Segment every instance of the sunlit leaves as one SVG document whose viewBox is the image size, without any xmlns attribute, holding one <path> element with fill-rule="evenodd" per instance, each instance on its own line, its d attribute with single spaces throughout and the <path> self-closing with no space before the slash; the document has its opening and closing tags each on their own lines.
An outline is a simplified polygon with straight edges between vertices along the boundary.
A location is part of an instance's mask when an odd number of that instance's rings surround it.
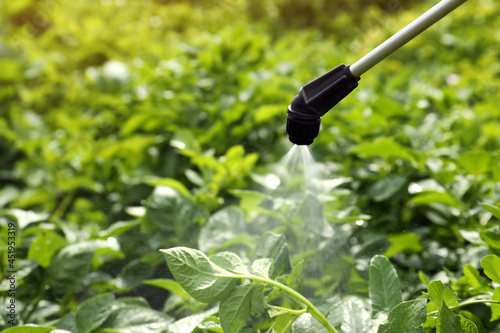
<svg viewBox="0 0 500 333">
<path fill-rule="evenodd" d="M 44 327 L 36 325 L 22 325 L 24 326 L 11 327 L 6 329 L 1 332 L 4 333 L 48 333 L 54 330 L 54 328 L 50 326 L 46 326 Z"/>
<path fill-rule="evenodd" d="M 448 307 L 454 306 L 458 306 L 458 301 L 459 299 L 457 295 L 454 291 L 447 287 L 440 281 L 433 281 L 427 286 L 428 290 L 428 296 L 430 300 L 438 306 L 442 306 L 443 300 Z"/>
<path fill-rule="evenodd" d="M 279 235 L 272 233 L 266 233 L 257 241 L 257 245 L 255 253 L 255 258 L 270 258 L 274 260 L 274 270 L 275 274 L 280 274 L 284 272 L 288 272 L 291 268 L 290 257 L 288 248 L 285 237 L 283 235 Z"/>
<path fill-rule="evenodd" d="M 370 263 L 370 277 L 369 292 L 372 303 L 372 317 L 376 318 L 381 313 L 388 313 L 397 305 L 402 302 L 402 297 L 401 286 L 396 271 L 387 258 L 380 256 L 375 256 Z"/>
<path fill-rule="evenodd" d="M 84 243 L 79 243 L 66 246 L 53 257 L 50 264 L 47 268 L 46 275 L 46 279 L 53 292 L 58 295 L 63 295 L 63 294 L 81 283 L 86 276 L 91 271 L 92 262 L 96 248 L 92 243 L 88 242 Z"/>
<path fill-rule="evenodd" d="M 481 260 L 481 265 L 484 269 L 484 273 L 493 281 L 497 283 L 500 283 L 500 259 L 498 256 L 494 255 L 488 255 Z"/>
<path fill-rule="evenodd" d="M 491 308 L 492 312 L 491 321 L 496 321 L 494 320 L 500 319 L 500 304 L 491 304 Z M 492 297 L 492 300 L 494 300 L 498 302 L 500 302 L 500 287 L 496 287 Z"/>
<path fill-rule="evenodd" d="M 220 313 L 221 325 L 224 331 L 230 333 L 238 332 L 242 328 L 244 327 L 250 314 L 250 308 L 252 292 L 252 285 L 250 284 L 236 287 L 229 297 L 222 302 L 220 308 Z"/>
<path fill-rule="evenodd" d="M 144 220 L 146 228 L 152 232 L 157 231 L 170 234 L 171 241 L 188 241 L 195 242 L 193 236 L 197 236 L 199 232 L 199 225 L 204 219 L 206 215 L 205 210 L 200 206 L 174 189 L 170 187 L 159 185 L 155 189 L 149 198 Z"/>
<path fill-rule="evenodd" d="M 423 330 L 423 324 L 426 319 L 426 299 L 420 299 L 418 300 L 409 301 L 401 303 L 392 309 L 389 313 L 387 323 L 381 325 L 378 330 L 378 333 L 421 333 Z"/>
<path fill-rule="evenodd" d="M 486 204 L 481 204 L 482 207 L 489 212 L 498 219 L 500 219 L 500 207 L 494 205 Z"/>
<path fill-rule="evenodd" d="M 224 299 L 230 291 L 234 288 L 235 280 L 227 277 L 219 277 L 218 275 L 230 274 L 229 272 L 211 262 L 202 252 L 186 248 L 174 248 L 167 250 L 161 250 L 164 254 L 170 269 L 176 280 L 191 296 L 200 301 L 205 302 L 215 302 Z"/>
<path fill-rule="evenodd" d="M 384 256 L 390 258 L 396 254 L 402 252 L 420 252 L 423 248 L 420 242 L 420 236 L 414 233 L 408 232 L 407 233 L 388 235 L 387 239 L 391 244 L 387 250 L 385 251 Z"/>
<path fill-rule="evenodd" d="M 83 303 L 81 305 L 76 313 L 76 325 L 79 331 L 79 332 L 86 333 L 90 332 L 100 326 L 108 317 L 112 311 L 112 304 L 115 298 L 113 294 L 108 293 L 104 293 L 89 299 Z"/>
<path fill-rule="evenodd" d="M 474 323 L 467 319 L 459 316 L 452 311 L 443 303 L 437 319 L 436 332 L 439 333 L 446 333 L 450 332 L 463 333 L 476 333 L 478 332 L 477 328 Z"/>
<path fill-rule="evenodd" d="M 217 212 L 210 217 L 202 229 L 198 241 L 200 250 L 208 252 L 210 250 L 214 250 L 224 245 L 224 243 L 237 237 L 238 235 L 246 233 L 245 217 L 240 209 L 236 207 L 228 207 Z"/>
<path fill-rule="evenodd" d="M 36 260 L 43 267 L 49 266 L 51 259 L 55 252 L 66 245 L 67 243 L 66 239 L 61 236 L 53 231 L 49 230 L 41 230 L 31 244 L 28 254 L 28 258 Z"/>
<path fill-rule="evenodd" d="M 390 157 L 403 158 L 401 159 L 413 160 L 413 156 L 411 155 L 410 150 L 396 142 L 391 138 L 380 138 L 373 142 L 367 142 L 357 146 L 357 147 L 352 150 L 352 153 L 356 153 L 368 157 L 373 156 Z"/>
<path fill-rule="evenodd" d="M 116 333 L 133 333 L 137 332 L 150 333 L 154 333 L 163 330 L 167 330 L 173 321 L 173 318 L 165 314 L 147 307 L 133 304 L 121 304 L 114 309 L 102 326 L 105 332 Z"/>
</svg>

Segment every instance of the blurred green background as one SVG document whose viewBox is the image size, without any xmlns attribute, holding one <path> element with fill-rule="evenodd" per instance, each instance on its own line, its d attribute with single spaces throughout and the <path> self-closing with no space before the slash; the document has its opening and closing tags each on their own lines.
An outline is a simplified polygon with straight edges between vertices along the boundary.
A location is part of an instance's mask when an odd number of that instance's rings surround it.
<svg viewBox="0 0 500 333">
<path fill-rule="evenodd" d="M 238 205 L 252 222 L 250 198 L 235 190 L 265 189 L 263 179 L 291 147 L 285 132 L 286 108 L 301 86 L 341 63 L 351 64 L 430 7 L 437 1 L 359 0 L 346 1 L 308 0 L 134 0 L 20 0 L 0 2 L 0 204 L 5 220 L 19 222 L 18 262 L 27 272 L 19 281 L 19 298 L 25 322 L 45 323 L 74 311 L 82 301 L 99 292 L 109 290 L 125 296 L 143 296 L 142 280 L 169 274 L 157 249 L 180 245 L 195 246 L 208 217 L 229 205 Z M 380 252 L 394 258 L 408 283 L 408 295 L 415 295 L 419 288 L 410 286 L 419 269 L 434 275 L 444 268 L 458 273 L 465 262 L 479 269 L 479 254 L 499 252 L 498 240 L 474 242 L 464 236 L 464 230 L 477 235 L 486 230 L 498 236 L 494 218 L 479 203 L 498 204 L 500 191 L 500 19 L 500 2 L 493 0 L 474 0 L 467 3 L 362 77 L 359 88 L 323 118 L 320 134 L 310 149 L 330 179 L 345 178 L 332 223 L 351 223 L 364 214 L 372 217 L 368 224 L 351 229 L 358 245 L 367 246 L 348 253 L 359 260 Z M 72 269 L 83 275 L 71 283 L 52 269 L 72 256 L 60 250 L 80 242 L 89 245 L 90 264 Z M 157 197 L 165 186 L 175 189 L 175 198 L 165 203 Z M 157 309 L 162 307 L 165 296 L 147 300 Z M 177 318 L 198 309 L 193 305 L 175 313 Z M 359 269 L 362 279 L 367 273 L 352 262 L 347 266 Z M 6 252 L 2 252 L 2 268 L 6 268 Z M 254 249 L 252 239 L 241 242 Z M 116 236 L 119 246 L 106 241 Z"/>
<path fill-rule="evenodd" d="M 74 219 L 92 213 L 92 220 L 114 221 L 127 205 L 136 203 L 152 190 L 145 184 L 148 177 L 171 177 L 195 187 L 186 180 L 185 172 L 194 158 L 178 152 L 172 140 L 186 141 L 198 153 L 213 149 L 214 156 L 221 156 L 232 146 L 241 145 L 247 153 L 259 153 L 259 163 L 276 162 L 288 148 L 284 134 L 286 107 L 302 85 L 340 63 L 352 63 L 430 6 L 432 1 L 421 3 L 394 1 L 144 1 L 103 2 L 35 1 L 2 1 L 1 98 L 1 178 L 8 189 L 11 206 L 57 211 L 57 215 L 79 212 Z M 359 89 L 323 121 L 323 128 L 313 149 L 318 159 L 343 161 L 351 148 L 365 139 L 386 135 L 408 136 L 405 130 L 413 126 L 422 139 L 405 143 L 418 150 L 438 149 L 441 145 L 455 152 L 494 148 L 497 141 L 498 53 L 497 4 L 493 1 L 469 3 L 365 76 Z M 443 128 L 418 129 L 433 117 L 443 121 Z M 250 165 L 235 178 L 228 175 L 227 184 L 244 180 Z M 206 199 L 216 208 L 215 194 L 207 190 Z M 496 165 L 496 156 L 490 163 Z"/>
</svg>

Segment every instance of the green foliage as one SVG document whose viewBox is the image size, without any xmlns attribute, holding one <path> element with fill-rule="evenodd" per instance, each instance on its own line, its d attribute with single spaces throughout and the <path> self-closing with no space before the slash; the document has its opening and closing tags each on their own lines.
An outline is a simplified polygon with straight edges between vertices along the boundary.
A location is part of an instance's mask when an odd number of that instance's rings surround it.
<svg viewBox="0 0 500 333">
<path fill-rule="evenodd" d="M 429 7 L 436 1 L 317 0 L 153 1 L 92 1 L 18 0 L 0 2 L 0 242 L 0 268 L 4 275 L 15 264 L 17 327 L 9 324 L 5 305 L 0 308 L 0 330 L 7 332 L 104 333 L 167 332 L 355 332 L 497 332 L 500 324 L 500 228 L 500 174 L 498 37 L 500 6 L 496 1 L 482 0 L 466 4 L 363 76 L 358 89 L 322 119 L 322 130 L 310 149 L 316 159 L 315 170 L 281 160 L 290 147 L 285 134 L 286 107 L 302 85 L 340 63 L 351 64 Z M 16 228 L 16 260 L 8 256 L 8 231 Z M 10 285 L 6 279 L 0 283 L 2 294 L 9 292 Z"/>
<path fill-rule="evenodd" d="M 490 255 L 485 257 L 481 260 L 481 265 L 484 269 L 484 273 L 493 281 L 497 283 L 500 283 L 500 259 L 498 256 L 494 255 Z"/>
<path fill-rule="evenodd" d="M 174 277 L 189 294 L 199 301 L 212 303 L 220 300 L 219 314 L 221 326 L 224 332 L 238 332 L 247 325 L 248 319 L 251 313 L 258 318 L 269 319 L 273 320 L 271 327 L 275 325 L 289 327 L 299 315 L 308 312 L 325 328 L 330 332 L 337 332 L 331 325 L 322 313 L 310 302 L 294 290 L 271 278 L 270 273 L 274 263 L 271 258 L 263 258 L 255 260 L 249 270 L 242 266 L 242 260 L 235 254 L 224 254 L 225 261 L 222 267 L 213 262 L 201 252 L 193 249 L 179 247 L 162 251 Z M 272 299 L 271 294 L 282 291 L 287 292 L 306 307 L 301 310 L 296 310 L 265 304 L 264 299 Z M 269 296 L 263 295 L 262 282 L 275 288 L 269 292 Z M 235 285 L 238 280 L 243 280 L 248 279 L 254 283 Z M 287 315 L 286 324 L 276 319 L 282 315 Z M 327 309 L 329 313 L 334 313 L 331 309 Z"/>
<path fill-rule="evenodd" d="M 192 297 L 203 302 L 215 302 L 224 299 L 234 286 L 234 280 L 228 277 L 219 277 L 222 275 L 229 275 L 230 273 L 223 268 L 215 264 L 211 261 L 201 252 L 185 248 L 175 248 L 173 249 L 164 251 L 165 256 L 171 272 L 179 283 Z M 194 279 L 197 283 L 193 284 Z"/>
<path fill-rule="evenodd" d="M 83 303 L 81 305 L 76 313 L 75 318 L 76 325 L 79 332 L 85 333 L 90 332 L 102 325 L 104 321 L 108 318 L 112 311 L 111 307 L 114 300 L 114 295 L 109 293 L 104 293 L 87 300 Z"/>
<path fill-rule="evenodd" d="M 427 301 L 420 299 L 422 300 L 416 300 L 400 303 L 389 312 L 387 323 L 380 325 L 378 332 L 381 333 L 388 333 L 405 332 L 410 333 L 422 332 L 422 324 L 425 322 L 426 314 L 425 306 Z"/>
<path fill-rule="evenodd" d="M 380 312 L 388 313 L 397 305 L 402 302 L 402 296 L 400 283 L 394 268 L 390 263 L 388 259 L 383 256 L 376 256 L 371 260 L 370 267 L 370 298 L 372 302 L 372 317 L 376 318 Z"/>
<path fill-rule="evenodd" d="M 454 306 L 458 306 L 458 297 L 454 291 L 447 287 L 440 281 L 432 281 L 427 287 L 429 292 L 427 296 L 431 302 L 440 307 L 443 302 L 449 307 Z"/>
<path fill-rule="evenodd" d="M 478 332 L 477 327 L 469 320 L 459 316 L 450 310 L 444 302 L 439 313 L 437 321 L 436 332 L 442 333 L 446 332 L 450 332 L 471 333 Z"/>
</svg>

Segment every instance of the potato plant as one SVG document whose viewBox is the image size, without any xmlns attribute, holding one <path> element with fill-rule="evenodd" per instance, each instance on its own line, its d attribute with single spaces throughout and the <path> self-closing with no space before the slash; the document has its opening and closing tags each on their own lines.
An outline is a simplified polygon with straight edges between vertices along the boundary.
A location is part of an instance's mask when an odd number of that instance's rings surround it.
<svg viewBox="0 0 500 333">
<path fill-rule="evenodd" d="M 322 119 L 322 130 L 310 150 L 317 162 L 317 177 L 306 177 L 281 160 L 291 147 L 285 135 L 286 107 L 302 85 L 340 63 L 351 64 L 436 1 L 324 0 L 223 1 L 19 0 L 0 2 L 0 268 L 4 277 L 0 283 L 0 331 L 9 333 L 42 332 L 66 333 L 309 332 L 462 332 L 499 333 L 500 173 L 498 36 L 500 3 L 489 0 L 470 2 L 363 77 L 363 86 Z"/>
</svg>

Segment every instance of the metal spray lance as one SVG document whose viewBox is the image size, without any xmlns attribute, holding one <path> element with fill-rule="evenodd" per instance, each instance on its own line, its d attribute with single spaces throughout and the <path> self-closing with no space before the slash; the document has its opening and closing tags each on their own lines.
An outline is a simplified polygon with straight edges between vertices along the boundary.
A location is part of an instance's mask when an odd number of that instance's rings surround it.
<svg viewBox="0 0 500 333">
<path fill-rule="evenodd" d="M 288 112 L 286 128 L 290 141 L 298 145 L 310 145 L 318 135 L 321 117 L 344 98 L 358 86 L 361 75 L 404 45 L 468 0 L 443 0 L 360 59 L 351 66 L 340 65 L 318 78 L 302 87 L 293 99 L 291 104 L 288 108 Z"/>
</svg>

